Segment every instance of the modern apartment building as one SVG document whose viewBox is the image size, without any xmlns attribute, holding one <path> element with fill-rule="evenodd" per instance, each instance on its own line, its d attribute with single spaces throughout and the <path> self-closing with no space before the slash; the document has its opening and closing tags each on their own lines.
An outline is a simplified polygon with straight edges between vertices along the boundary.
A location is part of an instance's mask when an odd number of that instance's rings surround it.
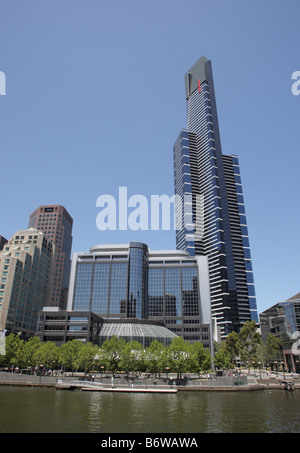
<svg viewBox="0 0 300 453">
<path fill-rule="evenodd" d="M 0 331 L 6 330 L 7 334 L 12 333 L 21 333 L 23 337 L 27 338 L 35 334 L 38 320 L 38 313 L 46 303 L 48 295 L 52 270 L 54 252 L 52 242 L 41 232 L 35 229 L 31 228 L 26 230 L 19 230 L 5 245 L 3 249 L 0 253 Z"/>
<path fill-rule="evenodd" d="M 266 342 L 269 334 L 271 333 L 281 340 L 282 351 L 282 356 L 286 369 L 299 373 L 300 371 L 300 348 L 295 345 L 300 342 L 300 293 L 299 293 L 285 301 L 277 303 L 260 314 L 260 322 L 262 338 L 264 342 Z"/>
<path fill-rule="evenodd" d="M 66 208 L 60 205 L 42 205 L 32 213 L 29 220 L 29 226 L 37 229 L 45 234 L 55 246 L 55 255 L 53 273 L 53 277 L 49 294 L 49 299 L 47 305 L 57 307 L 65 310 L 67 299 L 71 262 L 72 232 L 73 220 Z"/>
<path fill-rule="evenodd" d="M 201 341 L 205 347 L 212 349 L 213 329 L 211 313 L 207 256 L 191 257 L 188 252 L 178 251 L 151 251 L 146 244 L 136 242 L 123 245 L 103 245 L 92 247 L 88 253 L 73 253 L 67 311 L 89 311 L 114 324 L 120 331 L 120 323 L 126 324 L 131 321 L 138 320 L 163 323 L 170 331 L 190 342 Z M 106 329 L 109 323 L 105 322 Z"/>
<path fill-rule="evenodd" d="M 217 321 L 223 338 L 233 331 L 239 331 L 246 321 L 251 320 L 258 322 L 258 317 L 244 200 L 238 158 L 234 155 L 226 155 L 222 153 L 215 96 L 211 62 L 202 56 L 185 75 L 185 84 L 187 107 L 187 128 L 180 132 L 173 149 L 175 194 L 181 197 L 190 197 L 190 209 L 185 209 L 183 227 L 176 232 L 176 247 L 180 250 L 187 250 L 193 256 L 205 255 L 208 257 L 211 295 L 212 315 Z"/>
</svg>

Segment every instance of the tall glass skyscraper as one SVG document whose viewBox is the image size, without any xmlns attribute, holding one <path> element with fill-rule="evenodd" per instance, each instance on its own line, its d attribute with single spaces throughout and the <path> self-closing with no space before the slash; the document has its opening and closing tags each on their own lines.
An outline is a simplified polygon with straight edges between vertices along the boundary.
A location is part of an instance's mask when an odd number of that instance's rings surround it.
<svg viewBox="0 0 300 453">
<path fill-rule="evenodd" d="M 190 197 L 190 212 L 186 209 L 184 226 L 176 232 L 176 248 L 182 250 L 187 250 L 192 255 L 208 255 L 209 266 L 212 314 L 217 321 L 223 338 L 232 331 L 238 332 L 246 321 L 253 320 L 258 323 L 258 318 L 247 225 L 238 158 L 235 156 L 222 154 L 212 71 L 211 61 L 202 56 L 185 75 L 185 83 L 188 123 L 187 128 L 181 131 L 174 145 L 174 172 L 175 194 L 183 198 Z"/>
</svg>

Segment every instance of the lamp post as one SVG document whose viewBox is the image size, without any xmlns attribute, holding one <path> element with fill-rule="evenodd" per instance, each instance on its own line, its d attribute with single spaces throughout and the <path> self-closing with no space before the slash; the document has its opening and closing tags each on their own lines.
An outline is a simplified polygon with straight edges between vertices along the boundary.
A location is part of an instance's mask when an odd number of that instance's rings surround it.
<svg viewBox="0 0 300 453">
<path fill-rule="evenodd" d="M 42 369 L 43 365 L 39 365 L 39 383 L 41 383 L 41 379 Z"/>
<path fill-rule="evenodd" d="M 170 369 L 171 368 L 167 367 L 166 368 L 167 380 L 168 378 L 168 373 Z"/>
<path fill-rule="evenodd" d="M 285 381 L 285 369 L 284 362 L 281 362 L 283 371 L 283 378 Z"/>
</svg>

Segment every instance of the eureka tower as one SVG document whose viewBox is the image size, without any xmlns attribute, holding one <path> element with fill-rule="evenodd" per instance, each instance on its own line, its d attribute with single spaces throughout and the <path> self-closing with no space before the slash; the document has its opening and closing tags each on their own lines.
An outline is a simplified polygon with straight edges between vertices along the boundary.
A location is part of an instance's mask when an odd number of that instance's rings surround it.
<svg viewBox="0 0 300 453">
<path fill-rule="evenodd" d="M 208 255 L 212 316 L 216 319 L 223 339 L 232 331 L 238 332 L 246 321 L 253 320 L 258 323 L 257 308 L 247 225 L 238 158 L 235 156 L 222 154 L 213 79 L 211 62 L 202 56 L 185 75 L 185 86 L 188 122 L 187 128 L 181 131 L 174 145 L 174 172 L 175 194 L 181 197 L 191 197 L 190 213 L 193 229 L 187 227 L 187 219 L 183 222 L 185 226 L 176 231 L 176 249 L 189 251 L 191 255 Z M 202 209 L 196 208 L 201 199 Z"/>
</svg>

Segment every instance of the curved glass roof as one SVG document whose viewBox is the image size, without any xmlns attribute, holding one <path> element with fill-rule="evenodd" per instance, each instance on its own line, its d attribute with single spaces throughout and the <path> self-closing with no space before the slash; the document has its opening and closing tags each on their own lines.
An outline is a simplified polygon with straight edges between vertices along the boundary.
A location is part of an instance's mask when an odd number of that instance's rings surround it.
<svg viewBox="0 0 300 453">
<path fill-rule="evenodd" d="M 173 338 L 178 336 L 172 332 L 165 327 L 161 325 L 154 324 L 148 323 L 141 323 L 133 322 L 119 323 L 110 322 L 103 324 L 99 335 L 100 343 L 102 343 L 106 340 L 114 336 L 125 338 L 123 339 L 128 342 L 134 340 L 138 341 L 146 347 L 150 345 L 152 341 L 156 340 L 166 345 L 170 344 Z"/>
</svg>

